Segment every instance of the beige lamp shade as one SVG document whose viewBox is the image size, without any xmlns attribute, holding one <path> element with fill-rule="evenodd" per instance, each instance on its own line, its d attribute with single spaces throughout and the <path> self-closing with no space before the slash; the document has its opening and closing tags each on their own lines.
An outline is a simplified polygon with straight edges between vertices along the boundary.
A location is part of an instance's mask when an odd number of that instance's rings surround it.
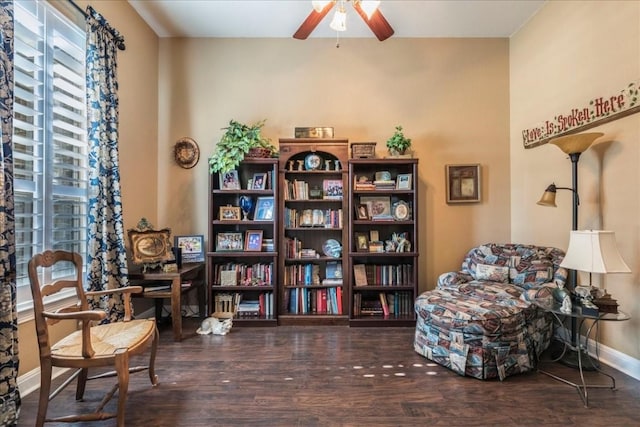
<svg viewBox="0 0 640 427">
<path fill-rule="evenodd" d="M 621 256 L 617 248 L 614 231 L 590 230 L 576 230 L 571 232 L 569 246 L 565 256 L 560 266 L 570 269 L 594 273 L 630 273 L 631 271 Z"/>
<path fill-rule="evenodd" d="M 555 145 L 567 154 L 581 153 L 587 150 L 596 139 L 604 135 L 603 133 L 597 132 L 587 133 L 576 134 L 555 138 L 548 142 Z"/>
</svg>

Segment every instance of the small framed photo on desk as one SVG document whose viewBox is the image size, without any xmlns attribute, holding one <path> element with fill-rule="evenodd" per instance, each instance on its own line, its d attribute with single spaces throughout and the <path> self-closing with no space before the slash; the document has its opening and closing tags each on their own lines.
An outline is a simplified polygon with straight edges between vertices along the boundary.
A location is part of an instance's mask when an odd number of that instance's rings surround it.
<svg viewBox="0 0 640 427">
<path fill-rule="evenodd" d="M 204 253 L 204 235 L 185 235 L 183 236 L 175 236 L 175 248 L 181 248 L 182 263 L 187 263 L 204 262 L 205 258 Z"/>
</svg>

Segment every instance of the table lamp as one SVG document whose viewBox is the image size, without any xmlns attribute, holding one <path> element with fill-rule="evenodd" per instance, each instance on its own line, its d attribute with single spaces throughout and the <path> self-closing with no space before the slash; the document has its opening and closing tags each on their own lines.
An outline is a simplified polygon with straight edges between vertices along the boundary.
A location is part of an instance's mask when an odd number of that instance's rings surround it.
<svg viewBox="0 0 640 427">
<path fill-rule="evenodd" d="M 565 268 L 589 273 L 589 291 L 599 291 L 592 287 L 592 273 L 602 274 L 615 273 L 630 273 L 631 271 L 621 256 L 617 248 L 614 231 L 598 230 L 575 230 L 570 232 L 570 242 L 565 256 L 560 266 Z M 617 312 L 617 304 L 602 288 L 593 302 L 601 312 Z"/>
</svg>

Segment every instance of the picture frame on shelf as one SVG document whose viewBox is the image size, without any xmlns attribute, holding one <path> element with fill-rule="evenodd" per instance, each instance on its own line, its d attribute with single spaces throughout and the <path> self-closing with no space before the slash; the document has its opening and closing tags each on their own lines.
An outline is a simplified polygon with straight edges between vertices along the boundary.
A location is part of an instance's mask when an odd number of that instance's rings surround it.
<svg viewBox="0 0 640 427">
<path fill-rule="evenodd" d="M 243 233 L 239 232 L 220 232 L 216 234 L 216 251 L 243 251 L 244 248 L 243 243 Z"/>
<path fill-rule="evenodd" d="M 368 211 L 371 219 L 393 219 L 391 209 L 391 204 L 390 197 L 386 196 L 360 196 L 360 203 L 367 205 Z"/>
<path fill-rule="evenodd" d="M 241 218 L 241 211 L 240 207 L 227 205 L 229 206 L 220 206 L 219 211 L 219 221 L 239 221 Z"/>
<path fill-rule="evenodd" d="M 263 230 L 247 230 L 245 233 L 245 242 L 244 251 L 262 251 Z"/>
<path fill-rule="evenodd" d="M 393 203 L 392 211 L 393 219 L 397 221 L 407 221 L 411 219 L 411 210 L 410 206 L 406 201 L 401 200 Z"/>
<path fill-rule="evenodd" d="M 399 190 L 412 190 L 412 174 L 398 174 L 396 177 L 396 189 Z"/>
<path fill-rule="evenodd" d="M 237 190 L 241 189 L 238 172 L 237 170 L 232 170 L 219 174 L 219 185 L 220 189 L 225 191 L 232 190 Z"/>
<path fill-rule="evenodd" d="M 332 199 L 341 200 L 343 197 L 343 181 L 340 179 L 324 179 L 323 182 L 323 199 Z"/>
<path fill-rule="evenodd" d="M 253 176 L 252 181 L 252 185 L 251 189 L 254 190 L 266 190 L 267 174 L 265 173 L 255 173 Z"/>
<path fill-rule="evenodd" d="M 265 196 L 263 197 L 258 197 L 256 203 L 254 218 L 255 221 L 272 221 L 274 217 L 274 212 L 275 208 L 274 203 L 274 196 Z"/>
<path fill-rule="evenodd" d="M 192 263 L 203 262 L 205 261 L 204 242 L 204 235 L 183 235 L 174 237 L 174 246 L 177 248 L 181 248 L 182 263 Z"/>
<path fill-rule="evenodd" d="M 473 203 L 480 202 L 481 198 L 481 180 L 480 178 L 481 168 L 480 164 L 459 164 L 457 165 L 445 165 L 446 190 L 446 201 L 448 204 L 461 203 Z"/>
<path fill-rule="evenodd" d="M 362 232 L 356 232 L 355 235 L 356 247 L 356 251 L 359 252 L 368 252 L 369 250 L 369 242 L 367 234 Z"/>
<path fill-rule="evenodd" d="M 356 210 L 356 216 L 357 220 L 369 220 L 370 218 L 368 207 L 368 205 L 364 203 L 361 203 L 357 205 Z"/>
</svg>

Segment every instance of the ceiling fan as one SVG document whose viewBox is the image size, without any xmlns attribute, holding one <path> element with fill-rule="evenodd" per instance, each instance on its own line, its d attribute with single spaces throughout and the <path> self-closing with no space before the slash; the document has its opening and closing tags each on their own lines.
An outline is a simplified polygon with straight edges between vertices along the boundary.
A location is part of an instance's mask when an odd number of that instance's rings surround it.
<svg viewBox="0 0 640 427">
<path fill-rule="evenodd" d="M 292 37 L 302 40 L 307 38 L 320 22 L 338 2 L 338 8 L 330 25 L 331 28 L 337 31 L 346 31 L 346 12 L 343 7 L 345 2 L 351 2 L 355 10 L 361 17 L 380 41 L 385 40 L 395 33 L 393 29 L 378 8 L 380 1 L 368 0 L 333 0 L 317 1 L 313 0 L 312 4 L 314 8 Z"/>
</svg>

